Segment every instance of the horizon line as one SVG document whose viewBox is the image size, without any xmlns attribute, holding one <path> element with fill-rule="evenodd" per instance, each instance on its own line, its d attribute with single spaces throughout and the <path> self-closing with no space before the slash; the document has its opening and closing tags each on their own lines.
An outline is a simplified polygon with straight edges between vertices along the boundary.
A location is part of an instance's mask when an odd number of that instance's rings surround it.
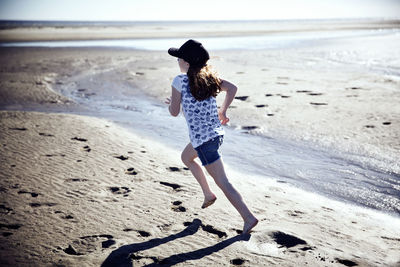
<svg viewBox="0 0 400 267">
<path fill-rule="evenodd" d="M 0 22 L 121 22 L 119 23 L 128 22 L 244 22 L 251 22 L 274 21 L 299 21 L 322 20 L 400 20 L 400 16 L 398 17 L 348 17 L 326 18 L 293 18 L 271 19 L 227 19 L 193 20 L 184 20 L 186 19 L 178 20 L 171 20 L 167 19 L 163 20 L 82 20 L 60 19 L 55 20 L 51 19 L 0 19 Z"/>
</svg>

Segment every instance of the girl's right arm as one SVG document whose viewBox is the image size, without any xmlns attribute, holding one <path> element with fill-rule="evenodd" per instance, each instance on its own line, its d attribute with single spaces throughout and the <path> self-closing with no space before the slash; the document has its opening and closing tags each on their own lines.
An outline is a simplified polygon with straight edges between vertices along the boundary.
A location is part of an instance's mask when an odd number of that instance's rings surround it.
<svg viewBox="0 0 400 267">
<path fill-rule="evenodd" d="M 172 86 L 172 91 L 171 98 L 167 98 L 165 102 L 167 104 L 169 104 L 169 111 L 171 115 L 177 117 L 180 111 L 181 98 L 181 94 L 177 89 Z"/>
<path fill-rule="evenodd" d="M 224 80 L 221 79 L 222 82 L 220 86 L 221 86 L 221 90 L 226 92 L 226 95 L 222 105 L 221 106 L 218 112 L 219 118 L 222 124 L 224 125 L 229 122 L 229 118 L 226 116 L 226 112 L 228 108 L 232 102 L 235 96 L 237 91 L 237 87 L 233 84 L 228 81 Z"/>
</svg>

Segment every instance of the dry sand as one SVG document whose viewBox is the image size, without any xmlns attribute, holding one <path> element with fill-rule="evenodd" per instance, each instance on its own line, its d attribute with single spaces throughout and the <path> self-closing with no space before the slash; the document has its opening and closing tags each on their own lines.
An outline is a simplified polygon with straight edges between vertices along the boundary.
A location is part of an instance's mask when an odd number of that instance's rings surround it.
<svg viewBox="0 0 400 267">
<path fill-rule="evenodd" d="M 87 110 L 62 94 L 72 93 L 67 88 L 79 88 L 83 76 L 92 78 L 93 86 L 86 93 L 107 91 L 104 81 L 132 88 L 123 93 L 133 99 L 144 92 L 162 101 L 169 93 L 171 80 L 177 72 L 176 65 L 165 53 L 102 49 L 30 49 L 2 48 L 0 52 L 3 63 L 0 74 L 0 148 L 0 158 L 1 266 L 143 266 L 155 263 L 182 266 L 224 266 L 231 265 L 254 266 L 399 266 L 400 222 L 398 218 L 374 211 L 344 204 L 282 184 L 238 173 L 226 164 L 231 180 L 260 220 L 251 236 L 237 235 L 242 226 L 241 218 L 211 181 L 211 185 L 219 199 L 214 205 L 204 210 L 200 208 L 203 200 L 199 186 L 180 161 L 180 153 L 161 143 L 135 133 L 104 119 L 68 114 L 64 112 Z M 353 84 L 348 83 L 356 74 L 320 73 L 312 69 L 288 70 L 279 65 L 280 53 L 262 52 L 259 61 L 249 62 L 245 58 L 254 58 L 254 52 L 227 52 L 214 53 L 212 61 L 224 76 L 240 85 L 238 96 L 249 96 L 245 101 L 236 99 L 230 112 L 232 118 L 241 118 L 231 126 L 256 125 L 271 135 L 280 132 L 294 138 L 318 140 L 322 135 L 341 140 L 350 135 L 352 144 L 365 142 L 379 150 L 387 150 L 389 157 L 398 151 L 399 112 L 394 108 L 392 114 L 385 112 L 384 105 L 394 105 L 399 98 L 396 80 L 385 80 L 362 76 Z M 389 87 L 383 95 L 373 94 L 376 86 Z M 369 119 L 368 107 L 372 104 L 378 107 Z M 313 106 L 309 102 L 328 102 L 328 106 Z M 393 123 L 388 128 L 381 128 L 384 121 Z M 275 116 L 259 115 L 260 108 L 267 113 Z M 365 129 L 364 125 L 373 123 L 377 127 Z M 249 79 L 253 74 L 263 79 Z M 292 129 L 296 129 L 296 135 L 288 134 Z M 255 107 L 266 103 L 269 107 Z M 300 119 L 294 114 L 303 114 Z M 310 90 L 304 93 L 295 91 Z"/>
</svg>

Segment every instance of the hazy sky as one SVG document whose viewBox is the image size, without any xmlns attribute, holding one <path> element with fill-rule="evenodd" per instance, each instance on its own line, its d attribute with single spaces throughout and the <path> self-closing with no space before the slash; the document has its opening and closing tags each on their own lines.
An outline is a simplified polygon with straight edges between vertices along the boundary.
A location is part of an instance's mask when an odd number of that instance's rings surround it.
<svg viewBox="0 0 400 267">
<path fill-rule="evenodd" d="M 200 0 L 196 1 L 188 0 L 0 0 L 0 20 L 134 20 L 231 20 L 254 19 L 280 19 L 337 18 L 400 18 L 400 0 L 243 0 L 239 1 L 233 0 Z"/>
</svg>

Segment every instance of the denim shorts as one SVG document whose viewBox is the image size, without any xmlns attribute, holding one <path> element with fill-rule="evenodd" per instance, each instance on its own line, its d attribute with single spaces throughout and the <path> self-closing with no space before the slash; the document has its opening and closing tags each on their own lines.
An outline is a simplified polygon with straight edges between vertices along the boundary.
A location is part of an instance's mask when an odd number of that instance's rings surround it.
<svg viewBox="0 0 400 267">
<path fill-rule="evenodd" d="M 216 161 L 221 157 L 218 150 L 221 145 L 222 145 L 223 141 L 223 135 L 220 135 L 210 140 L 195 148 L 197 152 L 199 158 L 202 163 L 203 166 L 205 166 L 212 163 Z"/>
</svg>

